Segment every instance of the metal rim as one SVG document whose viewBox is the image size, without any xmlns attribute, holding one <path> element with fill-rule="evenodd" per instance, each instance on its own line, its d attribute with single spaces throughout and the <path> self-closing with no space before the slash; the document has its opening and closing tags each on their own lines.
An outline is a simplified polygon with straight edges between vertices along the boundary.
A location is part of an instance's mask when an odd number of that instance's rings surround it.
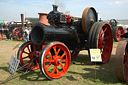
<svg viewBox="0 0 128 85">
<path fill-rule="evenodd" d="M 69 52 L 71 53 L 71 58 L 74 58 L 78 56 L 76 55 L 78 55 L 80 51 L 76 51 L 74 50 Z"/>
<path fill-rule="evenodd" d="M 0 40 L 4 39 L 3 38 L 3 36 L 1 32 L 0 34 Z"/>
<path fill-rule="evenodd" d="M 121 39 L 121 35 L 125 34 L 124 33 L 124 31 L 122 27 L 120 26 L 119 26 L 116 31 L 116 37 L 119 42 Z"/>
<path fill-rule="evenodd" d="M 88 7 L 84 9 L 86 10 L 83 11 L 82 18 L 82 27 L 85 33 L 88 34 L 88 33 L 90 29 L 94 22 L 95 23 L 97 20 L 97 15 L 96 10 L 92 7 Z M 90 14 L 91 13 L 93 14 Z"/>
<path fill-rule="evenodd" d="M 95 40 L 95 37 L 97 36 L 95 36 L 97 32 L 96 33 L 98 26 L 99 28 L 99 22 L 95 22 L 91 28 L 89 32 L 88 43 L 88 49 L 93 48 L 93 44 Z"/>
<path fill-rule="evenodd" d="M 38 64 L 38 61 L 37 58 L 34 58 L 34 56 L 36 56 L 36 46 L 31 41 L 29 41 L 23 44 L 22 45 L 20 48 L 18 52 L 18 57 L 20 61 L 21 66 L 24 66 L 24 68 L 27 68 L 27 69 L 32 69 L 32 70 L 35 70 L 39 68 L 39 64 Z M 25 64 L 32 62 L 30 65 L 29 64 L 28 65 Z M 34 62 L 34 65 L 33 62 Z M 25 65 L 25 66 L 24 66 Z"/>
<path fill-rule="evenodd" d="M 121 40 L 118 44 L 116 51 L 115 58 L 115 71 L 118 79 L 122 81 L 128 82 L 128 42 L 126 38 L 125 40 Z"/>
<path fill-rule="evenodd" d="M 97 45 L 97 49 L 98 47 L 101 51 L 102 61 L 102 63 L 106 63 L 109 59 L 111 55 L 113 43 L 113 39 L 111 26 L 107 23 L 103 23 L 105 24 L 101 23 L 101 27 L 98 29 L 100 29 L 98 34 Z"/>
<path fill-rule="evenodd" d="M 48 79 L 53 80 L 51 79 L 56 79 L 60 78 L 66 74 L 70 65 L 70 61 L 71 61 L 70 57 L 70 53 L 68 49 L 63 43 L 57 42 L 54 42 L 50 43 L 47 45 L 45 47 L 42 51 L 40 57 L 41 55 L 40 59 L 41 57 L 40 62 L 40 67 L 41 71 Z"/>
</svg>

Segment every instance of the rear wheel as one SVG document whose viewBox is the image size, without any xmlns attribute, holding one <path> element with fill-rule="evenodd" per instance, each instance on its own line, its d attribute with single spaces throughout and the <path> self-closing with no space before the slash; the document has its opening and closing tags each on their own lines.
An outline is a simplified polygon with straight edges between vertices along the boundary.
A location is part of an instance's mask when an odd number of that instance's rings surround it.
<svg viewBox="0 0 128 85">
<path fill-rule="evenodd" d="M 94 28 L 97 30 L 93 31 L 92 30 L 92 34 L 93 35 L 89 36 L 89 40 L 90 39 L 92 40 L 88 41 L 89 47 L 90 45 L 89 50 L 91 48 L 95 48 L 93 49 L 97 48 L 101 50 L 102 62 L 102 63 L 106 63 L 109 59 L 111 55 L 113 43 L 113 40 L 111 27 L 108 23 L 98 22 L 97 23 L 98 27 L 96 28 Z M 92 28 L 90 29 L 94 29 L 93 27 L 94 27 L 93 25 Z"/>
<path fill-rule="evenodd" d="M 44 47 L 44 48 L 41 53 L 40 57 L 39 61 L 40 60 L 39 64 L 41 72 L 47 77 L 45 78 L 51 79 L 49 80 L 56 79 L 60 78 L 66 74 L 69 68 L 71 59 L 70 57 L 70 53 L 68 49 L 63 43 L 59 42 L 52 42 L 48 44 Z"/>
</svg>

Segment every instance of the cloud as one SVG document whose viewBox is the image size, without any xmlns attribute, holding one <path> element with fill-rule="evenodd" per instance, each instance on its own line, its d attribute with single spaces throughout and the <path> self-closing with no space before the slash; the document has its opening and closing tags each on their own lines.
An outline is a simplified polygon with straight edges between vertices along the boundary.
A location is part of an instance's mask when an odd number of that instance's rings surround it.
<svg viewBox="0 0 128 85">
<path fill-rule="evenodd" d="M 120 1 L 115 1 L 108 4 L 112 5 L 124 5 L 128 4 L 128 1 L 124 0 Z"/>
</svg>

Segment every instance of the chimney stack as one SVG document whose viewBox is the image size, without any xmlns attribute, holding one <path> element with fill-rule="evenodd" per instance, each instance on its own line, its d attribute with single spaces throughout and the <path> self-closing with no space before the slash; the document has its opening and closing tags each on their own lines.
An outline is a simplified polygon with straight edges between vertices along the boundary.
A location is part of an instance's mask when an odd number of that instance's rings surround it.
<svg viewBox="0 0 128 85">
<path fill-rule="evenodd" d="M 39 22 L 47 26 L 50 26 L 49 22 L 48 24 L 47 14 L 45 13 L 38 13 L 39 15 Z"/>
<path fill-rule="evenodd" d="M 53 7 L 53 11 L 57 11 L 58 6 L 56 5 L 52 5 Z"/>
<path fill-rule="evenodd" d="M 24 27 L 24 14 L 21 14 L 21 17 L 22 27 Z"/>
</svg>

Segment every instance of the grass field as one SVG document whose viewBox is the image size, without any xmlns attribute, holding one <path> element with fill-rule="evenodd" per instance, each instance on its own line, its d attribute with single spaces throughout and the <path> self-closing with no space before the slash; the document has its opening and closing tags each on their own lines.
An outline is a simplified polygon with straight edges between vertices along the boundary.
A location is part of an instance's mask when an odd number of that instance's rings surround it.
<svg viewBox="0 0 128 85">
<path fill-rule="evenodd" d="M 40 71 L 40 69 L 36 70 L 17 78 L 6 83 L 5 85 L 125 85 L 128 83 L 121 82 L 117 79 L 115 74 L 114 67 L 114 57 L 116 49 L 117 43 L 114 42 L 112 54 L 110 59 L 108 63 L 104 64 L 97 65 L 95 66 L 93 62 L 92 64 L 89 57 L 87 51 L 81 51 L 77 58 L 73 59 L 72 58 L 72 63 L 73 63 L 70 67 L 68 72 L 67 72 L 65 76 L 59 79 L 51 81 L 45 78 Z M 12 51 L 12 48 L 18 43 L 20 43 L 20 45 L 24 42 L 22 41 L 9 41 L 3 40 L 1 41 L 0 42 L 0 82 L 1 82 L 9 76 L 10 74 L 7 69 L 8 65 L 9 62 L 12 55 L 16 57 L 16 53 L 18 49 L 18 48 L 14 51 Z M 96 67 L 96 83 L 94 80 L 95 74 L 95 69 Z M 20 74 L 18 73 L 17 73 L 15 74 Z"/>
</svg>

